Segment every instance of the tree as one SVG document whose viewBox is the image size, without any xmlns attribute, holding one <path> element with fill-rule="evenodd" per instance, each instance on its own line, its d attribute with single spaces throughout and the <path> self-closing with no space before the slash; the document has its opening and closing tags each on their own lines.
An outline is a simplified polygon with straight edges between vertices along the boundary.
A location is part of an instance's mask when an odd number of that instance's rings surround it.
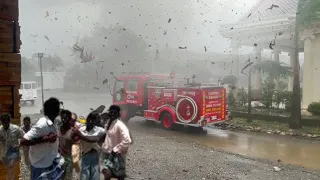
<svg viewBox="0 0 320 180">
<path fill-rule="evenodd" d="M 232 75 L 229 75 L 225 76 L 222 80 L 222 84 L 229 84 L 229 92 L 228 99 L 232 100 L 229 102 L 233 102 L 234 100 L 234 105 L 235 103 L 238 99 L 237 94 L 238 96 L 237 91 L 237 89 L 236 84 L 237 86 L 237 81 L 238 81 L 236 76 Z"/>
<path fill-rule="evenodd" d="M 302 127 L 301 124 L 301 99 L 299 70 L 299 44 L 298 46 L 299 40 L 299 32 L 303 31 L 303 30 L 311 27 L 316 24 L 320 22 L 320 16 L 319 12 L 320 6 L 320 1 L 316 0 L 299 0 L 297 8 L 296 18 L 295 35 L 295 59 L 293 67 L 293 91 L 292 96 L 291 117 L 289 123 L 289 128 L 294 129 L 298 129 Z"/>
<path fill-rule="evenodd" d="M 262 85 L 262 94 L 261 103 L 268 109 L 272 107 L 274 91 L 275 87 L 274 79 L 270 78 L 272 77 L 270 76 L 266 79 L 265 79 L 263 84 Z"/>
<path fill-rule="evenodd" d="M 44 54 L 44 57 L 42 57 L 42 70 L 48 72 L 55 71 L 59 68 L 64 66 L 63 60 L 57 55 L 53 55 L 53 56 L 49 54 Z M 37 67 L 39 68 L 38 54 L 36 53 L 32 55 L 32 59 L 37 62 Z M 38 70 L 39 72 L 39 69 Z"/>
<path fill-rule="evenodd" d="M 22 57 L 21 60 L 21 73 L 22 81 L 34 81 L 36 79 L 35 74 L 35 73 L 37 70 L 37 68 L 35 64 L 33 64 L 31 60 L 25 57 Z"/>
<path fill-rule="evenodd" d="M 145 71 L 151 67 L 151 61 L 147 61 L 147 52 L 148 44 L 138 35 L 133 31 L 123 26 L 119 25 L 110 26 L 108 29 L 100 25 L 96 25 L 95 30 L 92 36 L 82 38 L 79 43 L 79 47 L 84 47 L 85 50 L 92 51 L 94 57 L 96 58 L 91 62 L 95 64 L 99 62 L 100 65 L 104 65 L 106 67 L 111 71 L 121 72 L 128 71 Z"/>
<path fill-rule="evenodd" d="M 132 72 L 149 71 L 151 67 L 151 61 L 148 61 L 148 55 L 147 51 L 148 45 L 142 38 L 133 31 L 125 27 L 120 25 L 116 25 L 106 28 L 98 24 L 95 27 L 93 34 L 89 36 L 82 37 L 78 43 L 77 41 L 77 46 L 84 49 L 84 53 L 88 52 L 88 53 L 92 52 L 92 54 L 95 58 L 91 61 L 82 63 L 78 52 L 76 55 L 76 59 L 75 63 L 80 65 L 84 74 L 85 74 L 85 78 L 81 80 L 88 86 L 98 87 L 98 86 L 102 85 L 102 81 L 107 77 L 109 77 L 109 72 L 114 72 L 115 74 L 119 74 L 122 72 Z M 77 76 L 73 76 L 74 78 L 78 78 Z M 74 68 L 78 68 L 76 65 Z"/>
<path fill-rule="evenodd" d="M 273 79 L 271 80 L 276 80 L 280 78 L 280 77 L 287 78 L 287 77 L 292 75 L 292 72 L 291 67 L 290 67 L 285 64 L 281 62 L 269 60 L 265 60 L 267 61 L 263 61 L 254 65 L 253 68 L 256 70 L 261 70 L 262 72 L 267 74 L 269 78 Z"/>
</svg>

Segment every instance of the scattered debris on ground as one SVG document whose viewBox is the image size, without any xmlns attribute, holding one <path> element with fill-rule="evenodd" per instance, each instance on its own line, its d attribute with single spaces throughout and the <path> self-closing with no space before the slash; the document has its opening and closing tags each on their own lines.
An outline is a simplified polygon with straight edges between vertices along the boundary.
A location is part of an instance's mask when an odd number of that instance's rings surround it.
<svg viewBox="0 0 320 180">
<path fill-rule="evenodd" d="M 286 136 L 284 135 L 303 137 L 305 138 L 320 139 L 320 129 L 318 128 L 304 127 L 303 128 L 299 130 L 295 130 L 289 129 L 287 124 L 283 124 L 275 122 L 269 122 L 257 120 L 253 120 L 253 122 L 252 123 L 248 123 L 245 119 L 240 118 L 236 118 L 231 121 L 224 123 L 215 125 L 215 127 L 217 127 L 221 129 L 225 129 L 238 131 L 259 132 L 270 134 L 276 134 Z"/>
</svg>

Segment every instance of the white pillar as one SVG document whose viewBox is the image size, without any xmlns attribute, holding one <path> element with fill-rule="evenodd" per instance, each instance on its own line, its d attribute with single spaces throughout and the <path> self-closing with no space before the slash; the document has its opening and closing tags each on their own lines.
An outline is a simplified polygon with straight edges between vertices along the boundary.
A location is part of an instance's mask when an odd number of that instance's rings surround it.
<svg viewBox="0 0 320 180">
<path fill-rule="evenodd" d="M 278 57 L 280 57 L 280 53 L 282 53 L 278 50 L 274 50 L 273 53 L 273 57 L 274 61 L 280 62 L 280 58 Z M 278 77 L 276 80 L 275 86 L 276 84 L 275 89 L 278 90 L 279 90 L 280 87 L 279 86 L 280 82 L 279 84 L 280 79 Z"/>
<path fill-rule="evenodd" d="M 292 71 L 293 71 L 293 67 L 296 56 L 295 58 L 295 50 L 291 50 L 288 54 L 290 57 L 290 66 Z M 293 75 L 291 76 L 289 76 L 288 81 L 288 91 L 292 91 L 293 89 Z"/>
<path fill-rule="evenodd" d="M 312 42 L 315 37 L 314 35 L 310 35 L 308 36 L 304 36 L 300 38 L 303 40 L 304 40 L 304 62 L 303 81 L 303 88 L 302 105 L 302 109 L 307 109 L 308 106 L 311 102 L 316 101 L 317 101 L 314 96 L 314 87 L 313 83 L 315 83 L 314 80 L 314 78 L 318 79 L 316 78 L 318 77 L 314 77 L 313 69 L 314 71 L 314 64 L 312 46 Z"/>
<path fill-rule="evenodd" d="M 253 81 L 252 88 L 254 90 L 259 90 L 260 92 L 261 86 L 261 71 L 257 70 L 255 70 L 252 77 Z M 261 63 L 261 55 L 262 49 L 258 47 L 256 47 L 255 50 L 255 59 L 252 61 L 255 63 Z"/>
</svg>

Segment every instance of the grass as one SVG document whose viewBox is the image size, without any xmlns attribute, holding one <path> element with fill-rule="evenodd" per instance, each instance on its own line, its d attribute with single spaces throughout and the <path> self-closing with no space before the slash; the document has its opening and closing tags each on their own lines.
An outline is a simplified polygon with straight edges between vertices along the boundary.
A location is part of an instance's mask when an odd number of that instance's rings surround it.
<svg viewBox="0 0 320 180">
<path fill-rule="evenodd" d="M 258 120 L 253 120 L 253 122 L 251 123 L 249 123 L 245 120 L 247 119 L 239 118 L 235 118 L 229 122 L 231 124 L 240 126 L 244 127 L 245 126 L 250 126 L 256 128 L 260 127 L 262 131 L 274 130 L 278 130 L 282 132 L 289 132 L 290 130 L 288 126 L 288 124 L 286 124 L 275 122 L 269 122 Z M 303 134 L 311 134 L 320 135 L 320 128 L 318 127 L 303 127 L 303 128 L 298 130 L 298 133 Z"/>
</svg>

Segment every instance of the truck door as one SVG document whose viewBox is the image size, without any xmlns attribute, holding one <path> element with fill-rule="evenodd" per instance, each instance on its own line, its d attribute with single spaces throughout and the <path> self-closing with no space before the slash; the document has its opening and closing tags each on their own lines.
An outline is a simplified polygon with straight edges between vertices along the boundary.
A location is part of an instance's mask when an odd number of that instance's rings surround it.
<svg viewBox="0 0 320 180">
<path fill-rule="evenodd" d="M 124 81 L 118 80 L 115 83 L 114 90 L 113 101 L 116 103 L 124 103 L 125 101 L 125 96 Z"/>
</svg>

